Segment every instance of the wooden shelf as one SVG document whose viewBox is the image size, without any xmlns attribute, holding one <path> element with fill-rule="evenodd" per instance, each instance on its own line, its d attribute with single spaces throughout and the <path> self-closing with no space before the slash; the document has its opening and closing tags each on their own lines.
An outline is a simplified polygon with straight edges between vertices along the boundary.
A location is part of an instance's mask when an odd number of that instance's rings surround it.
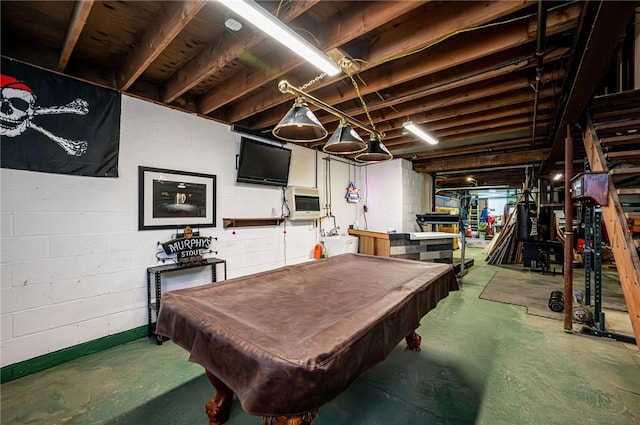
<svg viewBox="0 0 640 425">
<path fill-rule="evenodd" d="M 238 227 L 266 226 L 276 225 L 277 226 L 281 224 L 285 219 L 281 217 L 272 218 L 223 218 L 223 228 Z"/>
</svg>

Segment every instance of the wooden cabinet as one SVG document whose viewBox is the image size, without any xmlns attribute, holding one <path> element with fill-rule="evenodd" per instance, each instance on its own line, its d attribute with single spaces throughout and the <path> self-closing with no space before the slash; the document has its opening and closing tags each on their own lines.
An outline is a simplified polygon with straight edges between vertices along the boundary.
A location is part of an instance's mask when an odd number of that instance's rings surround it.
<svg viewBox="0 0 640 425">
<path fill-rule="evenodd" d="M 349 229 L 348 234 L 360 237 L 359 238 L 359 253 L 386 257 L 390 257 L 390 238 L 388 233 L 374 231 Z"/>
</svg>

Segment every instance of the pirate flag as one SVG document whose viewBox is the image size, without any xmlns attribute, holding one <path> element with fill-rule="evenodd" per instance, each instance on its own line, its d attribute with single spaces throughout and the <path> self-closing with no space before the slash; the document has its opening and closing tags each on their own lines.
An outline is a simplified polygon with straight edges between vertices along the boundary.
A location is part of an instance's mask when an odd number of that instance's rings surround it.
<svg viewBox="0 0 640 425">
<path fill-rule="evenodd" d="M 1 104 L 0 117 L 1 152 L 0 163 L 3 168 L 8 168 L 43 172 L 100 177 L 117 177 L 121 105 L 120 93 L 79 81 L 7 59 L 2 57 L 0 81 Z"/>
</svg>

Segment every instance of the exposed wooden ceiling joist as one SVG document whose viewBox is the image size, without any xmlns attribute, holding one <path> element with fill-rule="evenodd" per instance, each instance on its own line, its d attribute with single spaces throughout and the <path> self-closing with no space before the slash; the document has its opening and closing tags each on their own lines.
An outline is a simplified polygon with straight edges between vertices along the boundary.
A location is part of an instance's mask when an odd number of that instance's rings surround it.
<svg viewBox="0 0 640 425">
<path fill-rule="evenodd" d="M 484 9 L 484 2 L 472 2 L 469 6 L 462 9 L 451 3 L 446 3 L 430 12 L 430 22 L 446 22 L 446 25 L 435 26 L 425 25 L 424 18 L 416 14 L 414 19 L 408 22 L 403 22 L 403 32 L 412 31 L 410 42 L 399 42 L 391 35 L 375 40 L 361 58 L 363 62 L 360 72 L 362 81 L 367 82 L 365 94 L 390 85 L 395 85 L 416 77 L 416 71 L 425 76 L 425 66 L 429 66 L 428 72 L 435 72 L 459 62 L 450 50 L 442 62 L 438 62 L 431 50 L 427 53 L 414 53 L 421 49 L 426 48 L 456 32 L 456 28 L 461 29 L 459 22 L 469 23 L 464 29 L 476 27 L 526 6 L 519 2 L 503 2 L 491 3 L 492 7 Z M 224 112 L 228 120 L 239 121 L 247 117 L 277 106 L 291 98 L 278 95 L 277 84 L 265 87 L 259 98 L 250 98 L 232 105 Z M 335 104 L 345 101 L 345 92 L 335 92 L 337 78 L 323 79 L 310 87 L 308 91 L 329 104 Z M 413 63 L 420 63 L 419 67 L 409 67 L 404 64 L 394 66 L 395 73 L 385 68 L 382 76 L 371 77 L 365 72 L 397 58 L 400 62 L 405 55 L 417 56 Z M 264 128 L 277 122 L 282 115 L 281 108 L 258 121 L 254 119 L 250 121 L 250 128 Z M 319 88 L 327 87 L 333 94 L 323 92 L 315 93 Z M 484 54 L 475 52 L 472 58 L 478 58 Z M 353 90 L 349 90 L 346 95 L 355 97 Z M 514 45 L 522 42 L 522 33 L 519 38 Z M 289 81 L 296 86 L 300 81 Z M 474 48 L 461 47 L 468 51 Z M 312 79 L 314 75 L 310 75 L 307 81 Z M 455 14 L 456 20 L 450 17 Z M 288 109 L 285 104 L 284 112 Z M 439 47 L 437 43 L 433 48 Z M 439 67 L 433 65 L 439 63 Z M 351 82 L 345 83 L 350 86 Z"/>
<path fill-rule="evenodd" d="M 345 19 L 332 22 L 326 32 L 324 37 L 319 37 L 322 41 L 320 48 L 327 50 L 336 48 L 385 24 L 392 20 L 409 12 L 426 2 L 417 0 L 409 2 L 405 1 L 395 2 L 390 8 L 388 4 L 380 2 L 365 10 L 355 3 L 343 12 L 347 17 Z M 255 90 L 280 77 L 289 71 L 304 63 L 297 56 L 286 62 L 279 64 L 276 69 L 264 70 L 259 70 L 253 73 L 238 75 L 233 78 L 222 92 L 211 93 L 203 95 L 198 101 L 198 113 L 207 114 L 214 110 Z"/>
<path fill-rule="evenodd" d="M 513 153 L 506 155 L 490 153 L 483 156 L 476 156 L 456 158 L 449 158 L 441 160 L 427 161 L 419 161 L 414 163 L 414 167 L 417 171 L 427 173 L 443 172 L 459 170 L 468 170 L 485 168 L 489 168 L 498 163 L 506 165 L 514 165 L 539 163 L 543 161 L 549 153 L 549 149 L 538 149 L 535 150 Z M 506 158 L 495 158 L 500 155 L 502 155 Z"/>
<path fill-rule="evenodd" d="M 447 167 L 475 166 L 447 173 L 477 172 L 504 167 L 523 167 L 552 145 L 562 116 L 575 114 L 589 98 L 584 91 L 593 92 L 599 81 L 587 81 L 599 65 L 609 70 L 615 59 L 612 54 L 631 16 L 623 16 L 640 2 L 543 2 L 548 9 L 544 32 L 538 25 L 538 1 L 342 1 L 301 0 L 281 3 L 257 0 L 291 28 L 334 58 L 351 58 L 353 81 L 346 73 L 312 82 L 305 90 L 339 110 L 387 134 L 383 140 L 395 157 L 412 161 L 420 172 L 419 161 L 445 161 Z M 319 72 L 244 21 L 242 30 L 234 33 L 223 25 L 230 12 L 219 3 L 201 0 L 179 1 L 130 1 L 104 0 L 94 3 L 65 0 L 53 2 L 24 0 L 1 2 L 2 55 L 56 71 L 60 65 L 66 74 L 207 118 L 267 133 L 290 108 L 293 98 L 278 91 L 277 81 L 284 78 L 297 87 L 318 78 Z M 405 132 L 402 125 L 408 118 L 441 139 L 436 147 L 421 142 Z M 338 117 L 311 106 L 329 132 L 338 125 Z M 536 97 L 539 41 L 544 33 L 540 89 Z M 520 187 L 522 176 L 516 171 L 500 173 L 500 177 Z M 302 145 L 320 150 L 324 142 Z M 366 102 L 371 120 L 364 112 L 361 97 Z M 615 79 L 614 73 L 607 73 L 607 80 Z M 525 164 L 510 164 L 517 159 Z"/>
<path fill-rule="evenodd" d="M 162 52 L 167 46 L 189 23 L 200 11 L 206 4 L 206 0 L 191 0 L 182 2 L 171 3 L 161 16 L 157 19 L 157 24 L 152 27 L 147 29 L 139 41 L 134 48 L 130 50 L 116 77 L 118 86 L 122 90 L 126 90 Z"/>
<path fill-rule="evenodd" d="M 86 1 L 80 1 L 76 3 L 73 12 L 64 41 L 57 67 L 57 71 L 64 71 L 82 31 L 86 23 L 87 18 L 94 4 L 94 0 L 88 0 Z"/>
</svg>

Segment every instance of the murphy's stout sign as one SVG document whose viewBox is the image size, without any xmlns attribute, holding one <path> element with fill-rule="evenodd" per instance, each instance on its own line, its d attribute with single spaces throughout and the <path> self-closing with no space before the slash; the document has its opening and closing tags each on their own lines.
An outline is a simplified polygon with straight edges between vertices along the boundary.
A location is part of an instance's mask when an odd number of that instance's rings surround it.
<svg viewBox="0 0 640 425">
<path fill-rule="evenodd" d="M 176 234 L 174 239 L 168 241 L 161 244 L 165 254 L 169 257 L 175 256 L 178 262 L 185 263 L 199 261 L 203 259 L 203 254 L 208 252 L 212 241 L 212 237 L 199 236 L 199 232 L 193 232 L 190 227 L 186 227 L 183 233 Z"/>
</svg>

